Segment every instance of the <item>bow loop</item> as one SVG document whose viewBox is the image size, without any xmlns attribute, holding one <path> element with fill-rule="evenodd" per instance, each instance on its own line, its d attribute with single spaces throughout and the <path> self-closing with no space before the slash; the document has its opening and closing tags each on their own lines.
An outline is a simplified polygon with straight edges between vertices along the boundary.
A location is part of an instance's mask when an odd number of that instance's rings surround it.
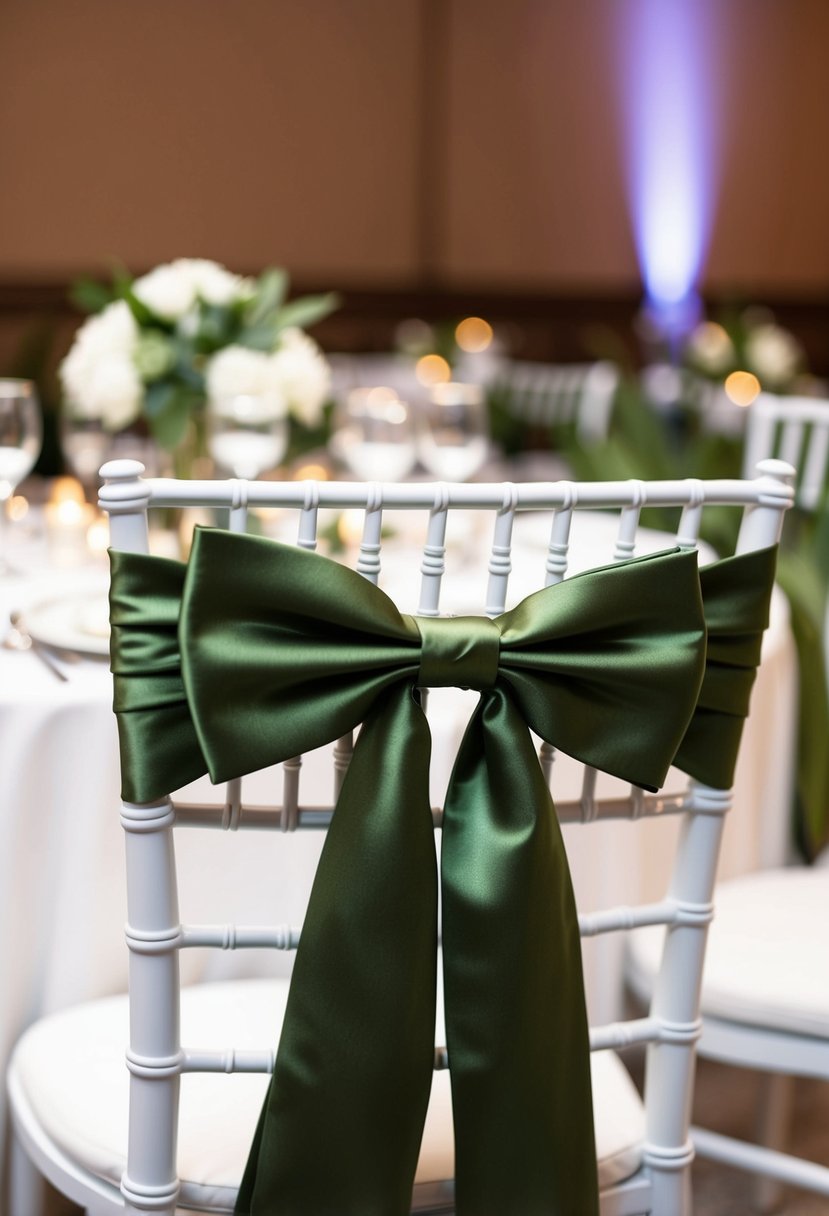
<svg viewBox="0 0 829 1216">
<path fill-rule="evenodd" d="M 696 552 L 676 549 L 589 571 L 530 596 L 497 620 L 501 631 L 501 674 L 531 728 L 550 744 L 581 761 L 646 789 L 657 790 L 663 783 L 683 734 L 704 673 L 705 633 Z"/>
<path fill-rule="evenodd" d="M 498 676 L 501 634 L 497 624 L 488 618 L 462 616 L 443 618 L 411 617 L 420 633 L 422 645 L 417 683 L 424 687 L 456 687 L 481 691 L 494 687 Z"/>
</svg>

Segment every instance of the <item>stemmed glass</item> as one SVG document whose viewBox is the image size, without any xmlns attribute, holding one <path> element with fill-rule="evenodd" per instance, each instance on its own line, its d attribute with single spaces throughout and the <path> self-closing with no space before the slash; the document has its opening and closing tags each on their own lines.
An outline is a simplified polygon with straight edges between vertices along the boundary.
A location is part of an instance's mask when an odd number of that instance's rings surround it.
<svg viewBox="0 0 829 1216">
<path fill-rule="evenodd" d="M 41 449 L 42 441 L 42 419 L 37 391 L 33 382 L 19 379 L 0 379 L 0 572 L 9 573 L 13 571 L 6 558 L 6 514 L 8 501 L 19 484 L 33 468 Z"/>
<path fill-rule="evenodd" d="M 161 471 L 158 448 L 150 434 L 135 426 L 115 433 L 105 428 L 101 419 L 97 417 L 86 418 L 64 411 L 61 419 L 60 432 L 61 449 L 66 463 L 81 483 L 88 497 L 96 498 L 99 481 L 99 470 L 104 461 L 121 458 L 137 459 L 144 465 L 147 476 L 158 476 Z"/>
<path fill-rule="evenodd" d="M 344 402 L 339 404 L 335 413 L 335 429 L 331 442 L 332 451 L 360 480 L 399 481 L 411 471 L 416 461 L 415 432 L 408 404 L 400 399 L 392 389 L 379 386 L 372 388 L 358 388 L 349 392 Z"/>
<path fill-rule="evenodd" d="M 474 475 L 486 460 L 489 446 L 487 417 L 481 385 L 448 382 L 432 386 L 429 403 L 421 416 L 418 438 L 418 457 L 426 470 L 441 480 L 454 481 L 465 481 Z"/>
<path fill-rule="evenodd" d="M 237 478 L 252 479 L 278 466 L 287 449 L 289 424 L 285 405 L 281 395 L 274 393 L 244 394 L 214 399 L 209 402 L 207 412 L 208 449 L 216 464 L 230 471 Z"/>
</svg>

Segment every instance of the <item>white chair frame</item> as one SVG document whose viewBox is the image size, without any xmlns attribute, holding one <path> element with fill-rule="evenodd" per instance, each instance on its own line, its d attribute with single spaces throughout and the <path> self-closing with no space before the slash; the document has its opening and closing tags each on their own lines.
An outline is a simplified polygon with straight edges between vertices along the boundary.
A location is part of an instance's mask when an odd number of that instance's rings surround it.
<svg viewBox="0 0 829 1216">
<path fill-rule="evenodd" d="M 261 927 L 182 924 L 178 912 L 173 827 L 316 829 L 330 822 L 331 808 L 303 807 L 299 800 L 299 765 L 288 763 L 282 807 L 255 808 L 242 805 L 239 780 L 228 782 L 225 806 L 175 804 L 168 798 L 146 805 L 122 804 L 127 860 L 130 1032 L 126 1063 L 131 1074 L 128 1163 L 119 1191 L 82 1171 L 43 1135 L 12 1075 L 9 1088 L 19 1145 L 44 1176 L 90 1213 L 175 1213 L 179 1190 L 176 1166 L 177 1107 L 180 1077 L 188 1071 L 271 1071 L 274 1052 L 205 1051 L 182 1045 L 179 1036 L 179 950 L 193 946 L 294 948 L 299 933 Z M 144 480 L 140 463 L 116 460 L 104 467 L 100 503 L 110 516 L 113 548 L 139 553 L 149 552 L 147 508 L 193 506 L 229 509 L 230 529 L 243 531 L 249 507 L 292 507 L 298 514 L 297 544 L 314 550 L 320 507 L 359 508 L 365 513 L 357 570 L 374 583 L 379 577 L 383 508 L 419 509 L 429 515 L 421 568 L 420 615 L 438 616 L 448 511 L 458 507 L 484 510 L 495 516 L 485 611 L 493 617 L 504 609 L 510 568 L 510 542 L 516 511 L 545 510 L 552 514 L 545 583 L 556 583 L 567 575 L 570 524 L 575 510 L 612 508 L 620 513 L 614 560 L 634 556 L 640 512 L 645 505 L 681 507 L 676 544 L 694 549 L 705 504 L 730 504 L 743 511 L 737 553 L 774 545 L 792 498 L 793 469 L 779 461 L 765 461 L 751 480 L 453 485 Z M 559 819 L 569 823 L 678 813 L 683 821 L 673 872 L 664 900 L 636 907 L 619 907 L 579 916 L 582 935 L 591 936 L 659 922 L 671 928 L 648 1016 L 590 1028 L 591 1051 L 647 1044 L 643 1165 L 635 1175 L 602 1194 L 602 1216 L 691 1216 L 690 1168 L 694 1154 L 689 1129 L 696 1043 L 701 1031 L 699 993 L 718 853 L 731 792 L 692 783 L 682 795 L 647 794 L 633 786 L 624 797 L 597 798 L 595 770 L 585 769 L 581 798 L 556 802 Z M 341 779 L 352 743 L 346 737 L 334 751 Z M 544 743 L 539 757 L 549 780 L 555 751 Z M 436 1050 L 436 1067 L 446 1066 L 445 1051 Z M 11 1216 L 34 1216 L 22 1207 Z"/>
</svg>

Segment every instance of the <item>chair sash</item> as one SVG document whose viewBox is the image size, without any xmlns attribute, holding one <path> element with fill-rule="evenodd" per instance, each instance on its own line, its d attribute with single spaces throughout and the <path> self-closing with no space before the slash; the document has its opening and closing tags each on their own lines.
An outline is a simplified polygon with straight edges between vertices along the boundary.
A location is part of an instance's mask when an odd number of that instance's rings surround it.
<svg viewBox="0 0 829 1216">
<path fill-rule="evenodd" d="M 588 572 L 537 593 L 494 621 L 485 618 L 427 619 L 402 615 L 384 593 L 335 561 L 264 539 L 199 528 L 188 565 L 142 555 L 112 553 L 112 645 L 125 800 L 151 802 L 207 771 L 215 782 L 257 770 L 329 742 L 363 723 L 319 865 L 303 929 L 273 1076 L 236 1207 L 255 1216 L 394 1216 L 408 1211 L 432 1075 L 437 937 L 437 876 L 428 789 L 430 733 L 416 693 L 420 686 L 457 685 L 482 693 L 454 765 L 445 806 L 440 875 L 447 1035 L 456 1141 L 456 1206 L 461 1216 L 598 1212 L 588 1044 L 577 919 L 560 831 L 528 729 L 574 757 L 648 789 L 658 789 L 675 754 L 685 746 L 702 781 L 718 712 L 739 718 L 747 698 L 705 670 L 711 705 L 692 745 L 687 733 L 705 667 L 705 632 L 695 554 L 677 550 Z M 774 574 L 773 550 L 722 563 L 710 591 L 727 626 L 716 662 L 737 661 L 750 688 L 753 635 Z M 759 591 L 744 602 L 746 580 Z"/>
</svg>

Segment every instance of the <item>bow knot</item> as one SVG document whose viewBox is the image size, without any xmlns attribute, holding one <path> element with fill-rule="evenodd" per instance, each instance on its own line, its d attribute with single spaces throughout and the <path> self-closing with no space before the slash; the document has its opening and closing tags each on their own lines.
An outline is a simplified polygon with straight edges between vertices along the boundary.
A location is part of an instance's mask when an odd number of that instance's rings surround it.
<svg viewBox="0 0 829 1216">
<path fill-rule="evenodd" d="M 463 617 L 441 618 L 411 617 L 421 635 L 422 647 L 417 683 L 423 687 L 453 687 L 483 691 L 494 687 L 498 676 L 501 634 L 497 624 L 487 617 Z"/>
</svg>

